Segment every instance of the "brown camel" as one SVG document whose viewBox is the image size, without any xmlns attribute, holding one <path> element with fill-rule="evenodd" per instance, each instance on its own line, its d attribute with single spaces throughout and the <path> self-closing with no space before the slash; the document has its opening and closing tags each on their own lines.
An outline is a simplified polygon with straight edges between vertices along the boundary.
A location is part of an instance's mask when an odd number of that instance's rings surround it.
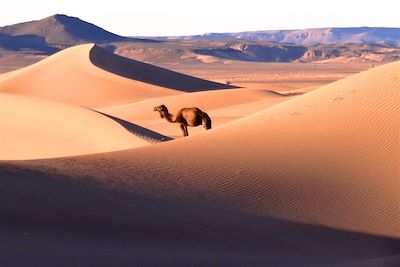
<svg viewBox="0 0 400 267">
<path fill-rule="evenodd" d="M 204 112 L 197 107 L 185 108 L 180 109 L 175 115 L 170 114 L 166 106 L 165 105 L 162 105 L 154 107 L 153 111 L 159 111 L 161 118 L 165 118 L 168 122 L 173 123 L 179 123 L 183 134 L 183 136 L 189 136 L 187 126 L 195 127 L 203 124 L 204 131 L 205 130 L 211 129 L 211 120 L 207 113 Z"/>
</svg>

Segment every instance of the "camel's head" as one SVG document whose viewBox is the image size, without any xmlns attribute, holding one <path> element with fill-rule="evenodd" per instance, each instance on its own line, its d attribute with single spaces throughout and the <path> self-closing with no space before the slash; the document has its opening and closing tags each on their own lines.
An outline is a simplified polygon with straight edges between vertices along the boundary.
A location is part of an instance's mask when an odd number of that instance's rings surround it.
<svg viewBox="0 0 400 267">
<path fill-rule="evenodd" d="M 166 106 L 164 105 L 159 105 L 161 106 L 157 106 L 153 108 L 153 111 L 158 111 L 160 114 L 161 118 L 165 118 L 168 113 L 168 110 Z"/>
</svg>

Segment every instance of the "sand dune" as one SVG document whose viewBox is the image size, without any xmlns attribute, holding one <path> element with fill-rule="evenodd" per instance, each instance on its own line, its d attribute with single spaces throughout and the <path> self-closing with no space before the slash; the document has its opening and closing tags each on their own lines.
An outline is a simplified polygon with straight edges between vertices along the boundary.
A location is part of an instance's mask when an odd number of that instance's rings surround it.
<svg viewBox="0 0 400 267">
<path fill-rule="evenodd" d="M 170 164 L 182 165 L 192 169 L 198 168 L 198 179 L 191 177 L 195 189 L 199 190 L 199 182 L 208 188 L 217 188 L 217 193 L 229 199 L 230 194 L 258 212 L 270 214 L 307 222 L 318 222 L 322 224 L 345 229 L 392 236 L 399 236 L 398 221 L 398 206 L 399 192 L 396 187 L 398 175 L 398 136 L 399 122 L 396 117 L 400 110 L 396 97 L 399 86 L 399 62 L 380 67 L 345 79 L 232 124 L 230 126 L 195 137 L 155 147 L 147 148 L 161 158 L 173 153 L 174 159 Z M 230 175 L 231 166 L 236 166 L 239 172 L 249 172 L 248 179 L 242 180 L 242 175 L 237 175 L 237 184 Z M 229 159 L 230 164 L 223 166 L 218 165 L 223 158 L 239 152 L 240 156 Z M 219 173 L 220 182 L 211 175 L 207 180 L 204 172 Z M 178 168 L 169 167 L 170 172 L 180 172 Z M 166 176 L 175 177 L 169 172 Z M 200 143 L 202 150 L 197 149 Z M 287 191 L 280 188 L 288 187 Z"/>
<path fill-rule="evenodd" d="M 226 85 L 210 82 L 163 69 L 158 67 L 123 58 L 104 51 L 100 48 L 91 44 L 86 44 L 73 47 L 60 52 L 31 66 L 12 72 L 0 75 L 0 92 L 4 92 L 44 98 L 68 103 L 81 106 L 90 107 L 127 103 L 155 97 L 178 94 L 182 92 L 170 88 L 194 90 L 215 89 L 219 86 L 226 89 Z"/>
<path fill-rule="evenodd" d="M 105 152 L 125 149 L 148 145 L 149 143 L 132 135 L 118 123 L 100 114 L 90 110 L 73 106 L 27 97 L 2 93 L 0 96 L 0 108 L 1 112 L 0 129 L 0 160 L 33 159 L 59 157 Z"/>
<path fill-rule="evenodd" d="M 168 161 L 168 169 L 163 175 L 170 178 L 174 169 L 174 175 L 182 178 L 182 183 L 196 191 L 213 195 L 218 199 L 222 198 L 255 213 L 350 230 L 396 237 L 400 236 L 398 220 L 399 209 L 398 202 L 400 192 L 398 191 L 399 155 L 398 139 L 399 135 L 399 122 L 396 117 L 399 112 L 398 91 L 400 87 L 399 70 L 400 63 L 396 62 L 351 77 L 329 85 L 218 129 L 203 135 L 166 144 L 149 150 L 156 149 L 158 157 L 163 158 L 174 154 L 174 158 Z M 199 175 L 186 179 L 183 171 L 179 176 L 179 170 L 188 168 Z"/>
<path fill-rule="evenodd" d="M 398 221 L 400 193 L 398 189 L 399 155 L 398 139 L 400 126 L 397 117 L 399 113 L 398 91 L 400 87 L 400 63 L 396 62 L 367 71 L 331 84 L 220 128 L 200 135 L 156 146 L 132 151 L 135 157 L 151 159 L 151 164 L 146 164 L 146 177 L 165 177 L 161 184 L 178 194 L 205 196 L 228 202 L 259 215 L 267 215 L 307 223 L 318 224 L 343 229 L 400 238 L 400 231 Z M 146 160 L 136 163 L 127 152 L 120 155 L 105 155 L 104 158 L 119 158 L 121 166 L 136 168 Z M 182 185 L 181 190 L 168 187 L 169 183 Z M 137 173 L 132 177 L 133 181 L 144 174 Z M 190 169 L 190 175 L 185 172 Z"/>
<path fill-rule="evenodd" d="M 198 165 L 198 171 L 202 170 L 205 189 L 218 188 L 218 195 L 259 214 L 282 217 L 287 219 L 351 230 L 400 237 L 398 200 L 400 195 L 398 188 L 399 168 L 399 151 L 398 142 L 400 125 L 396 117 L 399 113 L 400 63 L 396 62 L 362 73 L 332 84 L 286 102 L 260 113 L 233 123 L 212 133 L 194 137 L 192 140 L 180 140 L 165 147 L 165 157 L 168 152 L 179 158 L 182 148 L 193 151 L 200 142 L 203 150 L 183 156 L 195 173 L 194 165 Z M 207 163 L 216 162 L 226 155 L 236 155 L 226 160 L 230 164 L 210 166 Z M 206 163 L 197 163 L 198 153 L 209 159 Z M 210 178 L 205 181 L 204 169 L 210 170 Z M 234 175 L 230 166 L 235 166 L 236 171 L 243 174 Z M 218 173 L 218 182 L 213 178 L 213 173 Z"/>
<path fill-rule="evenodd" d="M 105 264 L 119 255 L 121 262 L 159 263 L 160 254 L 167 257 L 173 265 L 189 263 L 194 261 L 206 264 L 297 266 L 394 266 L 398 263 L 400 235 L 399 220 L 399 150 L 398 141 L 400 125 L 397 116 L 400 112 L 398 93 L 400 86 L 400 61 L 366 71 L 289 100 L 199 135 L 159 144 L 123 151 L 62 159 L 8 162 L 0 165 L 4 177 L 0 195 L 10 196 L 7 206 L 1 206 L 3 225 L 9 228 L 5 239 L 15 241 L 20 229 L 30 229 L 32 243 L 55 244 L 48 233 L 60 233 L 71 232 L 75 238 L 61 236 L 54 248 L 76 256 L 68 247 L 90 247 L 90 255 L 85 261 Z M 83 231 L 101 242 L 87 246 L 86 239 L 78 239 Z M 22 185 L 30 184 L 33 178 L 35 183 L 25 191 L 17 189 Z M 7 248 L 8 255 L 17 255 L 18 249 Z M 109 250 L 109 258 L 98 251 Z M 49 182 L 56 176 L 59 182 Z M 255 104 L 263 100 L 255 97 Z"/>
</svg>

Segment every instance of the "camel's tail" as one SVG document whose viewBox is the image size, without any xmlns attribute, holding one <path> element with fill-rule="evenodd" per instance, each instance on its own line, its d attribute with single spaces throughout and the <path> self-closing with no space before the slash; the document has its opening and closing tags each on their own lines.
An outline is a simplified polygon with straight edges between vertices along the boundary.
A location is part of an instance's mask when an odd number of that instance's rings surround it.
<svg viewBox="0 0 400 267">
<path fill-rule="evenodd" d="M 202 119 L 202 123 L 204 128 L 208 130 L 212 128 L 212 123 L 211 119 L 207 113 L 203 112 L 201 113 Z"/>
</svg>

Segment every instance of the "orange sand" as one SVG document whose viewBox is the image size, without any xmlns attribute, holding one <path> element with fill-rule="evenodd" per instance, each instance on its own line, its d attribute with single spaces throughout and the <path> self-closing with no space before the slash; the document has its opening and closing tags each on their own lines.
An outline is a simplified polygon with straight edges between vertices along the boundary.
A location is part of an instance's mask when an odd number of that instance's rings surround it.
<svg viewBox="0 0 400 267">
<path fill-rule="evenodd" d="M 147 84 L 141 85 L 148 90 L 139 97 L 136 88 L 133 94 L 123 84 L 140 83 L 103 71 L 86 62 L 91 46 L 80 46 L 60 53 L 32 67 L 0 76 L 0 87 L 9 92 L 25 95 L 34 95 L 76 104 L 96 106 L 99 111 L 172 137 L 179 137 L 179 126 L 162 120 L 151 110 L 154 105 L 167 104 L 173 112 L 182 106 L 200 106 L 216 120 L 213 130 L 164 143 L 151 145 L 131 134 L 110 118 L 90 110 L 21 96 L 2 94 L 0 100 L 7 116 L 2 115 L 1 147 L 2 159 L 71 156 L 65 158 L 1 162 L 0 196 L 4 205 L 0 206 L 0 224 L 3 231 L 2 240 L 8 243 L 3 260 L 7 265 L 18 257 L 22 243 L 31 248 L 19 262 L 23 265 L 30 262 L 55 265 L 82 264 L 88 265 L 133 264 L 202 265 L 345 266 L 396 266 L 400 259 L 399 190 L 399 115 L 400 62 L 384 65 L 349 77 L 301 95 L 287 97 L 268 91 L 244 89 L 234 89 L 186 94 Z M 57 60 L 68 54 L 68 58 L 80 59 L 78 80 L 86 80 L 88 93 L 72 89 L 71 96 L 55 74 L 70 73 L 58 70 L 75 64 Z M 101 154 L 73 156 L 130 147 L 138 148 Z M 56 80 L 62 89 L 59 95 L 53 91 Z M 25 145 L 17 149 L 18 142 Z"/>
</svg>

